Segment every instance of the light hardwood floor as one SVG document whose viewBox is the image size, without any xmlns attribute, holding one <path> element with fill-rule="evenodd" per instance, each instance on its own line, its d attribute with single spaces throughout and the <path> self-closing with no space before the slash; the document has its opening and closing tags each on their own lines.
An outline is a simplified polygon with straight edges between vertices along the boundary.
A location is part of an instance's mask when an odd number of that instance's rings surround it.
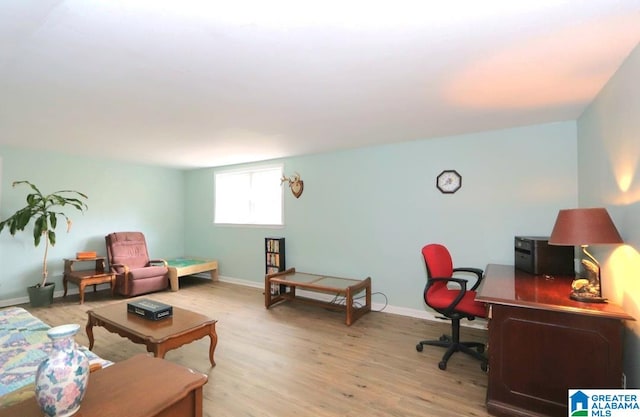
<svg viewBox="0 0 640 417">
<path fill-rule="evenodd" d="M 266 310 L 262 290 L 232 284 L 188 277 L 182 278 L 180 292 L 163 292 L 143 296 L 205 314 L 217 320 L 218 343 L 215 354 L 216 367 L 211 368 L 208 359 L 208 337 L 167 353 L 166 359 L 207 374 L 210 378 L 204 389 L 204 415 L 209 417 L 368 416 L 440 416 L 488 416 L 485 405 L 487 375 L 481 371 L 479 362 L 461 353 L 454 354 L 445 372 L 436 367 L 443 353 L 443 348 L 425 346 L 424 352 L 416 352 L 415 345 L 421 339 L 434 339 L 449 331 L 449 322 L 435 322 L 378 312 L 369 313 L 349 327 L 344 326 L 344 314 L 300 303 L 285 303 Z M 84 328 L 87 310 L 125 299 L 111 297 L 109 291 L 93 292 L 87 288 L 84 305 L 78 305 L 78 294 L 56 299 L 51 307 L 33 308 L 23 306 L 51 326 L 75 322 L 83 326 L 76 339 L 79 344 L 89 345 Z M 119 361 L 147 350 L 143 347 L 96 326 L 94 352 L 108 360 Z M 486 341 L 486 331 L 464 327 L 461 333 L 464 340 Z"/>
</svg>

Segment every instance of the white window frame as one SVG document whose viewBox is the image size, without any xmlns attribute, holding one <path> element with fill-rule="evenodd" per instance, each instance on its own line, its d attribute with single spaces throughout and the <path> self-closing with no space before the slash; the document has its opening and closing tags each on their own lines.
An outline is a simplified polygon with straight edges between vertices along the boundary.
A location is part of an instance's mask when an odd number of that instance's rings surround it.
<svg viewBox="0 0 640 417">
<path fill-rule="evenodd" d="M 238 168 L 215 170 L 214 175 L 214 225 L 267 226 L 284 227 L 284 193 L 280 181 L 283 175 L 284 169 L 283 164 L 266 164 L 247 166 Z M 273 213 L 269 216 L 268 221 L 259 219 L 267 214 L 258 212 L 260 205 L 265 203 L 264 187 L 256 185 L 261 179 L 258 175 L 269 171 L 274 183 L 272 191 L 278 194 L 272 199 L 280 207 L 274 207 Z M 223 200 L 232 197 L 236 200 L 225 207 Z M 277 173 L 277 178 L 273 175 Z"/>
</svg>

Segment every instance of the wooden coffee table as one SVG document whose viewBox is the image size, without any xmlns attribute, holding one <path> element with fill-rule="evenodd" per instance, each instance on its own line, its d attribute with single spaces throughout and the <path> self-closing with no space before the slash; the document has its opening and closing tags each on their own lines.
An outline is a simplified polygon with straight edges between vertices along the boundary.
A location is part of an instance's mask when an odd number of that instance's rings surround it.
<svg viewBox="0 0 640 417">
<path fill-rule="evenodd" d="M 89 343 L 89 349 L 93 349 L 94 343 L 93 326 L 103 327 L 110 332 L 115 333 L 130 340 L 135 343 L 146 345 L 147 351 L 153 353 L 155 357 L 164 358 L 166 352 L 177 348 L 206 336 L 210 337 L 209 357 L 211 366 L 215 366 L 214 351 L 217 344 L 217 335 L 215 329 L 216 320 L 194 312 L 173 306 L 173 316 L 156 321 L 149 320 L 127 312 L 126 301 L 87 311 L 88 321 L 86 327 Z"/>
</svg>

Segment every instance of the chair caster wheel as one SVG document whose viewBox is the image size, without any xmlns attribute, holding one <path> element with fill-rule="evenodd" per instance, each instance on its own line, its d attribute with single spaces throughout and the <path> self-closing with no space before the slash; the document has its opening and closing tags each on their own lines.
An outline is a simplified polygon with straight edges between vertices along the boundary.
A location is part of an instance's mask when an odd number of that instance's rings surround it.
<svg viewBox="0 0 640 417">
<path fill-rule="evenodd" d="M 449 340 L 449 337 L 446 335 L 442 335 L 439 337 L 439 341 L 443 342 Z"/>
<path fill-rule="evenodd" d="M 440 370 L 446 370 L 446 367 L 447 365 L 445 361 L 440 361 L 442 362 L 439 362 L 438 366 Z"/>
<path fill-rule="evenodd" d="M 484 345 L 479 346 L 477 348 L 477 352 L 482 353 L 486 350 L 485 349 Z"/>
<path fill-rule="evenodd" d="M 419 352 L 422 352 L 423 350 L 423 345 L 420 343 L 419 342 L 416 346 L 416 350 Z"/>
<path fill-rule="evenodd" d="M 481 369 L 483 372 L 487 372 L 488 370 L 488 363 L 486 362 L 482 362 L 481 365 Z"/>
</svg>

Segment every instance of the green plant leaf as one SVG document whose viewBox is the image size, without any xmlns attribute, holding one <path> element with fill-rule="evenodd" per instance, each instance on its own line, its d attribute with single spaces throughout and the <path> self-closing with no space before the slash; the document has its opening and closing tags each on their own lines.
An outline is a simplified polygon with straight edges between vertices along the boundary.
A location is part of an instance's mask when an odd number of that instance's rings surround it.
<svg viewBox="0 0 640 417">
<path fill-rule="evenodd" d="M 30 223 L 33 219 L 33 234 L 34 244 L 37 248 L 44 234 L 47 248 L 49 244 L 54 245 L 56 241 L 56 236 L 55 229 L 58 223 L 58 216 L 62 216 L 66 219 L 68 227 L 72 222 L 69 218 L 63 211 L 56 211 L 56 207 L 71 206 L 81 212 L 89 208 L 83 200 L 88 198 L 85 194 L 77 191 L 69 190 L 61 190 L 45 196 L 41 192 L 36 186 L 28 181 L 13 181 L 13 187 L 23 184 L 28 186 L 33 190 L 26 195 L 26 206 L 18 210 L 11 216 L 0 223 L 0 233 L 6 228 L 13 236 L 18 231 L 23 231 Z M 47 250 L 45 248 L 43 262 L 43 278 L 42 285 L 46 284 L 47 274 Z"/>
<path fill-rule="evenodd" d="M 42 235 L 44 233 L 42 232 L 46 230 L 46 226 L 47 220 L 46 215 L 37 218 L 34 224 L 33 237 L 34 235 L 34 242 L 35 246 L 38 246 Z"/>
<path fill-rule="evenodd" d="M 32 218 L 35 213 L 30 207 L 25 207 L 17 212 L 17 218 L 16 216 L 15 226 L 17 230 L 23 230 L 28 224 Z"/>
</svg>

